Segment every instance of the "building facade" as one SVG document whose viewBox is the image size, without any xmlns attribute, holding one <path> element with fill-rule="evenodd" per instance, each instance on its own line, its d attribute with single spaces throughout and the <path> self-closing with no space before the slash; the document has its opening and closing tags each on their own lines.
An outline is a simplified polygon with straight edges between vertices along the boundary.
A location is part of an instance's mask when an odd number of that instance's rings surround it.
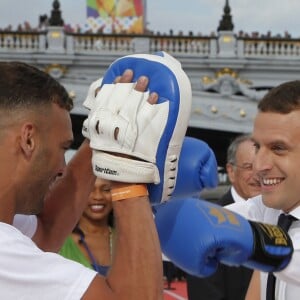
<svg viewBox="0 0 300 300">
<path fill-rule="evenodd" d="M 289 37 L 262 37 L 242 35 L 234 32 L 231 19 L 229 3 L 225 1 L 224 12 L 216 34 L 211 36 L 142 34 L 140 35 L 75 33 L 65 28 L 61 19 L 58 1 L 54 1 L 49 24 L 40 31 L 0 31 L 0 61 L 21 61 L 32 64 L 46 71 L 63 84 L 74 99 L 75 108 L 71 111 L 75 138 L 74 149 L 82 142 L 81 125 L 87 113 L 82 106 L 89 86 L 92 82 L 102 76 L 110 63 L 121 56 L 136 53 L 152 53 L 158 51 L 166 51 L 178 59 L 191 81 L 193 93 L 192 110 L 187 135 L 199 138 L 207 142 L 215 152 L 220 166 L 225 166 L 226 150 L 231 138 L 240 133 L 251 132 L 258 100 L 271 88 L 283 82 L 297 79 L 300 67 L 300 39 L 293 39 Z"/>
</svg>

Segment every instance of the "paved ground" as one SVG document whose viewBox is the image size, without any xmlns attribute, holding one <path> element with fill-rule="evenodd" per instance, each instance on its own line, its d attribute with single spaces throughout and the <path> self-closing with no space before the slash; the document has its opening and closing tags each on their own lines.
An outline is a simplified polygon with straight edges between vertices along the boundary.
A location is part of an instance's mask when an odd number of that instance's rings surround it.
<svg viewBox="0 0 300 300">
<path fill-rule="evenodd" d="M 188 300 L 187 293 L 186 281 L 173 281 L 171 285 L 172 290 L 165 289 L 164 292 L 164 300 Z M 165 283 L 165 287 L 167 286 Z"/>
</svg>

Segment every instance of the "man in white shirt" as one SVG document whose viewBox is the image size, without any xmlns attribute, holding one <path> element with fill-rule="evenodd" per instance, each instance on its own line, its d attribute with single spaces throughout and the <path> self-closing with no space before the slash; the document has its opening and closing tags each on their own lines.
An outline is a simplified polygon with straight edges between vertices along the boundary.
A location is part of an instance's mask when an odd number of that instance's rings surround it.
<svg viewBox="0 0 300 300">
<path fill-rule="evenodd" d="M 66 259 L 53 252 L 58 250 L 67 234 L 71 231 L 86 205 L 85 201 L 95 179 L 91 166 L 91 152 L 86 141 L 66 168 L 64 154 L 71 144 L 73 139 L 71 122 L 69 112 L 72 107 L 72 103 L 65 89 L 46 73 L 26 64 L 15 62 L 0 62 L 0 193 L 0 244 L 0 281 L 1 299 L 100 299 L 162 299 L 162 277 L 161 252 L 149 200 L 145 193 L 133 194 L 127 199 L 117 199 L 113 204 L 117 230 L 116 251 L 111 270 L 106 278 L 100 276 L 94 271 L 86 268 L 80 264 Z M 148 78 L 140 77 L 136 84 L 135 89 L 142 92 L 147 88 Z M 128 69 L 119 79 L 122 83 L 131 82 L 134 74 Z M 147 101 L 151 104 L 155 104 L 158 96 L 152 94 Z M 35 214 L 39 216 L 26 216 Z"/>
<path fill-rule="evenodd" d="M 260 292 L 246 298 L 252 300 L 256 299 L 297 300 L 300 294 L 300 168 L 300 80 L 284 83 L 270 90 L 258 104 L 258 111 L 254 121 L 252 137 L 255 149 L 255 157 L 253 163 L 253 168 L 260 183 L 261 195 L 250 199 L 232 204 L 225 208 L 209 202 L 192 198 L 182 199 L 178 201 L 171 201 L 156 209 L 156 216 L 155 220 L 164 253 L 184 270 L 198 276 L 208 276 L 215 272 L 219 262 L 230 265 L 238 266 L 242 265 L 257 270 L 261 270 Z M 283 220 L 292 220 L 290 228 L 279 221 Z M 272 279 L 272 272 L 276 279 L 274 288 L 268 289 L 271 285 L 266 283 L 275 283 Z M 259 286 L 258 280 L 251 287 Z M 185 245 L 176 248 L 175 245 Z"/>
<path fill-rule="evenodd" d="M 227 207 L 241 214 L 250 220 L 259 221 L 272 224 L 277 224 L 277 220 L 280 213 L 288 214 L 300 220 L 300 185 L 299 181 L 300 159 L 300 80 L 284 83 L 273 89 L 265 95 L 258 105 L 258 112 L 254 122 L 253 139 L 256 150 L 254 164 L 254 168 L 260 180 L 262 196 L 250 199 L 244 203 L 236 203 Z M 283 271 L 273 273 L 276 277 L 275 294 L 275 298 L 281 300 L 295 300 L 299 298 L 300 290 L 299 270 L 300 262 L 300 221 L 295 221 L 292 224 L 288 232 L 293 242 L 294 251 L 291 262 Z M 267 274 L 261 271 L 261 299 L 266 299 Z"/>
</svg>

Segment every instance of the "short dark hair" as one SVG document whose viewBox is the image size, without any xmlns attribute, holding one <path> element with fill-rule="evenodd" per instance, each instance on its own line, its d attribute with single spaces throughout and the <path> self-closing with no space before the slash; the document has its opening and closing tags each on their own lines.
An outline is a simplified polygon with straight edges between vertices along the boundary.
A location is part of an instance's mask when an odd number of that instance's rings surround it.
<svg viewBox="0 0 300 300">
<path fill-rule="evenodd" d="M 291 81 L 283 83 L 276 87 L 271 89 L 262 99 L 258 104 L 258 110 L 262 112 L 272 112 L 285 114 L 289 113 L 294 110 L 300 109 L 300 83 L 299 79 L 294 81 Z"/>
<path fill-rule="evenodd" d="M 11 110 L 19 108 L 24 109 L 54 103 L 69 111 L 73 108 L 73 102 L 66 90 L 62 85 L 49 75 L 35 67 L 21 62 L 0 62 L 0 109 L 6 109 Z"/>
</svg>

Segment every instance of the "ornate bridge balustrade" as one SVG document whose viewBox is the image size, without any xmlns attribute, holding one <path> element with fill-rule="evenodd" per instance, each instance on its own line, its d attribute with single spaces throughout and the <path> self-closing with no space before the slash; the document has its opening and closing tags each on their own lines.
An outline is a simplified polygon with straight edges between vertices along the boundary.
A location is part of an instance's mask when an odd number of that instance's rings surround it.
<svg viewBox="0 0 300 300">
<path fill-rule="evenodd" d="M 124 54 L 128 53 L 166 51 L 174 55 L 178 54 L 182 55 L 202 57 L 219 57 L 258 58 L 269 59 L 267 58 L 299 59 L 300 55 L 300 39 L 268 38 L 255 38 L 237 37 L 231 32 L 220 32 L 218 37 L 200 36 L 178 36 L 156 35 L 112 35 L 80 33 L 72 33 L 64 32 L 62 28 L 51 28 L 47 31 L 41 32 L 32 32 L 0 31 L 0 52 L 10 52 L 40 53 L 53 52 L 51 45 L 53 42 L 57 43 L 56 39 L 60 37 L 61 41 L 55 48 L 61 47 L 59 53 L 72 54 L 83 54 L 96 55 L 108 53 L 115 54 Z M 227 51 L 223 51 L 225 46 Z"/>
<path fill-rule="evenodd" d="M 73 39 L 74 52 L 79 54 L 87 51 L 92 54 L 97 54 L 108 51 L 111 52 L 135 52 L 142 47 L 144 51 L 150 52 L 150 53 L 158 51 L 166 51 L 170 53 L 177 54 L 175 53 L 205 56 L 210 56 L 212 43 L 216 44 L 216 38 L 200 37 L 192 37 L 188 36 L 184 37 L 178 36 L 154 36 L 114 35 L 102 35 L 92 34 L 88 35 L 78 34 L 68 34 L 66 39 Z"/>
<path fill-rule="evenodd" d="M 241 39 L 237 40 L 238 49 L 240 49 L 239 56 L 250 57 L 263 57 L 261 58 L 270 57 L 275 57 L 286 58 L 290 59 L 294 57 L 299 59 L 300 53 L 300 39 L 275 39 L 269 38 L 271 39 Z"/>
<path fill-rule="evenodd" d="M 10 52 L 14 51 L 19 52 L 45 52 L 47 47 L 46 46 L 47 41 L 46 40 L 46 32 L 6 32 L 0 31 L 0 52 Z"/>
</svg>

